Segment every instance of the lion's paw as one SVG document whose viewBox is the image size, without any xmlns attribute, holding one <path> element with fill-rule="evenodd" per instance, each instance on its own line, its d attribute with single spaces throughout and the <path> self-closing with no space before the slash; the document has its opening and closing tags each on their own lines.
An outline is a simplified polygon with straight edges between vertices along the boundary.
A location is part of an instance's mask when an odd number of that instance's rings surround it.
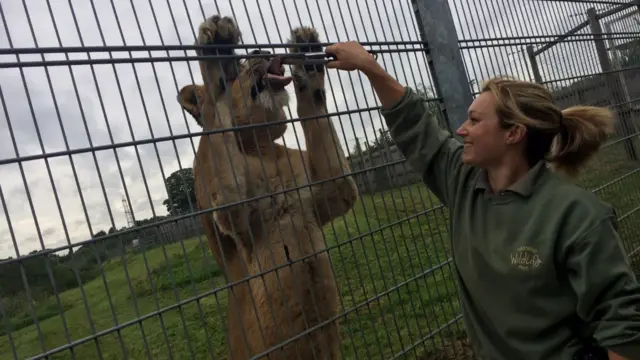
<svg viewBox="0 0 640 360">
<path fill-rule="evenodd" d="M 303 45 L 294 45 L 290 46 L 289 51 L 298 53 L 302 52 L 306 53 L 311 52 L 322 52 L 322 45 L 320 45 L 320 37 L 316 29 L 312 27 L 302 26 L 292 30 L 291 37 L 288 42 L 290 44 L 305 44 Z M 315 82 L 319 77 L 322 77 L 325 71 L 325 66 L 321 64 L 314 65 L 306 65 L 302 66 L 298 65 L 294 66 L 292 70 L 292 74 L 295 82 L 301 89 L 305 89 L 309 85 L 309 81 Z"/>
<path fill-rule="evenodd" d="M 291 34 L 291 38 L 288 43 L 309 44 L 307 45 L 293 46 L 289 48 L 291 52 L 318 52 L 322 51 L 322 47 L 319 40 L 319 35 L 315 28 L 311 27 L 302 26 L 292 30 Z"/>
<path fill-rule="evenodd" d="M 238 44 L 241 37 L 241 32 L 232 18 L 227 16 L 213 15 L 200 24 L 197 43 L 200 45 L 229 45 Z M 223 54 L 233 54 L 233 48 L 221 48 L 219 49 L 204 49 L 203 51 L 204 55 Z"/>
</svg>

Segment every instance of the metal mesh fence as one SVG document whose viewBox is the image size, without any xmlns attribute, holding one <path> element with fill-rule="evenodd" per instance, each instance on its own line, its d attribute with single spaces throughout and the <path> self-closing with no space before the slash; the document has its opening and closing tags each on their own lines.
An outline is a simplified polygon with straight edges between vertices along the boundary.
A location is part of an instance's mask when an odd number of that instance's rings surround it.
<svg viewBox="0 0 640 360">
<path fill-rule="evenodd" d="M 258 90 L 231 88 L 241 99 L 234 122 L 203 128 L 202 91 L 221 88 L 213 81 L 210 89 L 188 87 L 204 84 L 213 67 L 201 71 L 197 60 L 219 61 L 231 73 L 238 70 L 239 57 L 254 65 L 273 56 L 251 52 L 257 48 L 285 54 L 292 46 L 303 52 L 338 41 L 357 40 L 376 53 L 379 61 L 398 81 L 420 91 L 443 127 L 455 128 L 482 80 L 503 73 L 546 84 L 563 107 L 578 103 L 615 107 L 618 120 L 617 134 L 583 174 L 579 181 L 616 207 L 621 233 L 633 262 L 637 267 L 640 244 L 640 174 L 636 77 L 640 65 L 638 4 L 632 2 L 457 0 L 448 2 L 367 0 L 354 2 L 269 0 L 217 1 L 190 0 L 70 1 L 0 1 L 0 102 L 0 196 L 4 221 L 0 225 L 0 359 L 228 358 L 229 347 L 260 349 L 251 356 L 282 356 L 282 349 L 312 350 L 297 357 L 327 358 L 327 348 L 313 347 L 309 339 L 319 332 L 333 336 L 329 324 L 339 320 L 339 358 L 472 359 L 460 314 L 448 235 L 448 213 L 405 163 L 388 134 L 371 86 L 361 74 L 327 71 L 320 86 L 313 66 L 302 70 L 307 87 L 324 89 L 325 108 L 313 91 L 298 94 L 288 85 L 289 103 L 268 132 L 264 123 L 272 98 L 261 98 Z M 205 48 L 192 45 L 201 33 L 199 25 L 213 14 L 232 17 L 243 35 L 229 56 L 231 31 L 220 31 L 224 39 Z M 212 226 L 212 217 L 240 232 L 249 226 L 252 242 L 241 243 Z M 318 30 L 318 44 L 307 36 L 288 44 L 292 29 L 308 25 Z M 346 180 L 352 178 L 359 196 L 352 200 Z M 253 156 L 243 156 L 229 150 L 234 144 Z M 246 269 L 242 260 L 248 254 L 258 254 Z M 313 215 L 327 219 L 320 225 L 310 225 Z M 256 218 L 245 216 L 251 207 L 261 209 Z M 276 141 L 269 140 L 286 125 L 286 129 Z M 442 60 L 455 53 L 460 62 Z M 294 306 L 290 299 L 297 299 L 308 307 Z M 249 73 L 247 84 L 260 83 Z"/>
</svg>

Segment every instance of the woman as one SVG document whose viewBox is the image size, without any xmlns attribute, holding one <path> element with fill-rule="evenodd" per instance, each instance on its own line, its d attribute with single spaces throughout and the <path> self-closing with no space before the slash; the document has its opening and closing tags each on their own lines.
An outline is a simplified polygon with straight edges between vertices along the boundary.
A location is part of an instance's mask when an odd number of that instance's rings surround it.
<svg viewBox="0 0 640 360">
<path fill-rule="evenodd" d="M 533 83 L 497 78 L 489 80 L 469 108 L 469 117 L 456 132 L 463 140 L 462 144 L 439 127 L 413 89 L 403 86 L 390 76 L 358 42 L 343 42 L 327 47 L 326 52 L 336 57 L 326 67 L 348 71 L 359 70 L 367 76 L 382 104 L 381 112 L 397 145 L 413 168 L 421 174 L 426 185 L 449 208 L 452 225 L 450 231 L 466 329 L 476 354 L 483 359 L 517 360 L 522 359 L 586 359 L 585 352 L 601 355 L 592 359 L 640 359 L 640 288 L 632 272 L 615 228 L 615 215 L 612 207 L 599 201 L 596 196 L 564 179 L 558 170 L 573 176 L 606 138 L 611 129 L 611 115 L 606 109 L 583 106 L 561 110 L 553 104 L 550 94 L 544 87 Z M 590 348 L 590 340 L 595 340 L 599 346 Z"/>
</svg>

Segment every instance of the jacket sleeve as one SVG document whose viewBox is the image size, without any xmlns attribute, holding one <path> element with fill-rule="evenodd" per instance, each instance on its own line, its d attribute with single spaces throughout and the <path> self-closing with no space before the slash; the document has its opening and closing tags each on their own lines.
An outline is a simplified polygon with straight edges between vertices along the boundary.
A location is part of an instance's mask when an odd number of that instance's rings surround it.
<svg viewBox="0 0 640 360">
<path fill-rule="evenodd" d="M 392 138 L 412 169 L 420 174 L 424 182 L 445 206 L 450 207 L 453 201 L 455 185 L 460 175 L 462 166 L 461 157 L 463 147 L 461 143 L 452 137 L 450 133 L 440 127 L 437 121 L 437 115 L 432 113 L 423 99 L 410 87 L 405 87 L 405 92 L 402 98 L 392 107 L 388 109 L 382 109 L 381 113 L 385 120 Z"/>
<path fill-rule="evenodd" d="M 615 214 L 591 228 L 583 237 L 572 246 L 567 262 L 570 282 L 577 296 L 577 314 L 589 325 L 595 339 L 602 346 L 624 357 L 631 359 L 640 359 L 640 287 L 627 259 L 621 240 L 615 228 Z"/>
</svg>

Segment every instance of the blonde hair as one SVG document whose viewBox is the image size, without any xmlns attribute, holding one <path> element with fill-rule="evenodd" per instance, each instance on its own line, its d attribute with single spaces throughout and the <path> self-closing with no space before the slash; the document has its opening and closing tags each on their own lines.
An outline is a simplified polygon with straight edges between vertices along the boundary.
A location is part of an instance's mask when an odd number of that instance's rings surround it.
<svg viewBox="0 0 640 360">
<path fill-rule="evenodd" d="M 481 92 L 491 92 L 495 97 L 497 101 L 496 109 L 502 126 L 506 128 L 515 125 L 523 125 L 527 130 L 525 151 L 530 167 L 542 160 L 548 161 L 553 168 L 561 171 L 570 176 L 576 176 L 585 163 L 595 154 L 613 131 L 613 117 L 611 112 L 605 108 L 592 106 L 573 106 L 562 110 L 554 103 L 551 93 L 543 86 L 539 84 L 506 77 L 495 77 L 485 82 L 482 87 Z"/>
</svg>

